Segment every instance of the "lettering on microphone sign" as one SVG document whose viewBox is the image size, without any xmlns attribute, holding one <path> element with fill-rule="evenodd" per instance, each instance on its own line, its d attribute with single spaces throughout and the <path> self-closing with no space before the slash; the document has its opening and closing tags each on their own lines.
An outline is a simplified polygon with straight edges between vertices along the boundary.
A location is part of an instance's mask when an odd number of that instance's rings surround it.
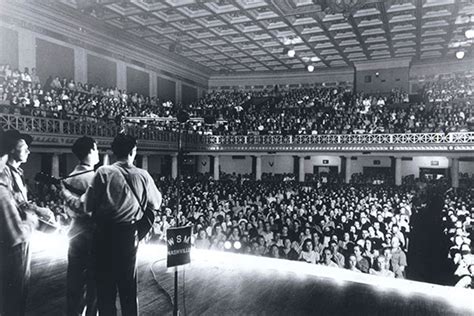
<svg viewBox="0 0 474 316">
<path fill-rule="evenodd" d="M 167 258 L 167 267 L 173 267 L 190 263 L 191 238 L 192 230 L 192 226 L 186 226 L 184 227 L 176 227 L 168 228 L 167 233 L 167 247 L 168 251 Z"/>
</svg>

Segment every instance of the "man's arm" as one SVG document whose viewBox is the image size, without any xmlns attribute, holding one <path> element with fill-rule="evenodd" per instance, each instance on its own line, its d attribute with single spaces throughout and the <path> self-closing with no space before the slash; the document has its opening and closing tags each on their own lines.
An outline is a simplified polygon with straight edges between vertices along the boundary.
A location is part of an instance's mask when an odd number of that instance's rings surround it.
<svg viewBox="0 0 474 316">
<path fill-rule="evenodd" d="M 160 209 L 162 202 L 162 195 L 161 193 L 156 186 L 156 185 L 152 177 L 147 172 L 147 191 L 146 193 L 148 197 L 147 209 L 150 209 L 154 211 Z"/>
<path fill-rule="evenodd" d="M 26 212 L 26 219 L 22 221 L 12 196 L 11 195 L 6 187 L 0 185 L 0 225 L 2 233 L 1 239 L 5 238 L 5 241 L 10 245 L 15 245 L 25 240 L 32 232 L 38 224 L 38 218 L 34 213 Z"/>
<path fill-rule="evenodd" d="M 74 217 L 76 215 L 80 215 L 87 214 L 85 211 L 85 193 L 81 195 L 78 195 L 73 193 L 67 189 L 63 182 L 61 182 L 61 189 L 60 194 L 69 208 L 72 214 L 68 214 Z"/>
<path fill-rule="evenodd" d="M 99 167 L 96 173 L 93 180 L 91 185 L 85 194 L 84 203 L 86 213 L 93 215 L 94 212 L 100 204 L 100 197 L 104 194 L 105 188 L 105 183 L 104 176 Z"/>
</svg>

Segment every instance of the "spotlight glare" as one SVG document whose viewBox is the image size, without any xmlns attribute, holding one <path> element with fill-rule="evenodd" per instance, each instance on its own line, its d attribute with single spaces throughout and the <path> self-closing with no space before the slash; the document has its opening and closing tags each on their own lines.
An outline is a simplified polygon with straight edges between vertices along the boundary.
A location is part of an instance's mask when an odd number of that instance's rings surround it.
<svg viewBox="0 0 474 316">
<path fill-rule="evenodd" d="M 237 242 L 234 242 L 234 248 L 238 250 L 241 249 L 241 245 L 242 246 L 240 242 L 239 241 L 235 241 Z"/>
<path fill-rule="evenodd" d="M 459 59 L 463 59 L 465 55 L 465 52 L 463 51 L 457 51 L 456 54 L 456 58 Z"/>
<path fill-rule="evenodd" d="M 287 54 L 289 58 L 290 57 L 291 58 L 295 56 L 296 53 L 294 49 L 290 49 Z"/>
<path fill-rule="evenodd" d="M 312 65 L 308 65 L 307 68 L 308 72 L 313 72 L 314 70 L 314 66 Z"/>
<path fill-rule="evenodd" d="M 231 249 L 232 245 L 230 241 L 226 241 L 224 244 L 224 248 L 228 250 Z"/>
</svg>

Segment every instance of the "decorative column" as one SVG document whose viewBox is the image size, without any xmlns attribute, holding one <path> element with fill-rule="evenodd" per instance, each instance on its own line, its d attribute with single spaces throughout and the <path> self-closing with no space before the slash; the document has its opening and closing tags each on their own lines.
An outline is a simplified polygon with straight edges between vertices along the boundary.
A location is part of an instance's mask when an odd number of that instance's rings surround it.
<svg viewBox="0 0 474 316">
<path fill-rule="evenodd" d="M 172 164 L 171 169 L 172 167 L 171 174 L 172 179 L 176 179 L 178 176 L 178 156 L 177 154 L 173 154 L 172 157 Z"/>
<path fill-rule="evenodd" d="M 36 37 L 34 33 L 29 31 L 25 29 L 18 30 L 18 64 L 20 71 L 23 71 L 24 67 L 28 67 L 31 72 L 31 69 L 36 67 Z"/>
<path fill-rule="evenodd" d="M 345 166 L 345 183 L 348 184 L 350 183 L 352 172 L 351 168 L 352 166 L 352 160 L 350 156 L 346 157 L 345 156 L 346 161 Z"/>
<path fill-rule="evenodd" d="M 84 48 L 80 47 L 76 47 L 74 50 L 74 79 L 76 82 L 86 83 L 87 81 L 87 54 Z"/>
<path fill-rule="evenodd" d="M 51 175 L 56 178 L 59 178 L 59 155 L 55 153 L 54 155 L 53 153 L 52 160 L 51 171 Z"/>
<path fill-rule="evenodd" d="M 300 182 L 304 182 L 305 173 L 304 166 L 304 156 L 299 156 L 298 158 L 299 168 L 298 181 Z"/>
<path fill-rule="evenodd" d="M 397 186 L 401 186 L 402 184 L 402 161 L 401 157 L 396 157 L 395 160 L 395 185 Z"/>
<path fill-rule="evenodd" d="M 103 165 L 105 166 L 110 165 L 110 155 L 108 153 L 104 153 L 103 158 Z"/>
<path fill-rule="evenodd" d="M 451 184 L 452 188 L 458 188 L 459 186 L 459 158 L 452 158 L 451 163 Z"/>
<path fill-rule="evenodd" d="M 142 166 L 141 168 L 147 171 L 148 171 L 148 155 L 142 155 Z"/>
<path fill-rule="evenodd" d="M 123 90 L 124 88 L 126 91 L 127 87 L 127 79 L 126 68 L 127 68 L 125 63 L 121 61 L 117 61 L 117 77 L 116 84 L 118 88 L 119 89 Z"/>
<path fill-rule="evenodd" d="M 149 76 L 150 80 L 149 79 L 150 87 L 150 97 L 156 97 L 157 95 L 157 77 L 156 73 L 152 72 L 149 72 Z"/>
<path fill-rule="evenodd" d="M 218 179 L 219 181 L 219 171 L 220 167 L 219 162 L 219 155 L 215 155 L 217 156 L 214 156 L 213 173 L 213 179 L 217 181 Z"/>
<path fill-rule="evenodd" d="M 175 90 L 176 100 L 176 104 L 181 103 L 182 99 L 182 82 L 180 81 L 176 81 Z"/>
<path fill-rule="evenodd" d="M 255 179 L 257 180 L 261 180 L 262 172 L 262 159 L 260 155 L 259 155 L 255 157 L 256 159 L 256 169 Z"/>
</svg>

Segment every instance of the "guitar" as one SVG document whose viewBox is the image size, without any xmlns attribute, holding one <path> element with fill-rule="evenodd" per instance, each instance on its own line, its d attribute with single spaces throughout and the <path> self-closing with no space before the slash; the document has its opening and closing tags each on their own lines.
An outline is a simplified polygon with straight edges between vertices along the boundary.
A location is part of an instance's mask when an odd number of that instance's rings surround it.
<svg viewBox="0 0 474 316">
<path fill-rule="evenodd" d="M 59 188 L 60 188 L 61 185 L 61 181 L 65 188 L 68 190 L 73 193 L 79 195 L 83 195 L 81 194 L 85 193 L 69 185 L 65 182 L 62 182 L 64 180 L 70 178 L 87 173 L 92 172 L 94 172 L 94 170 L 87 170 L 85 171 L 76 173 L 59 179 L 45 173 L 41 172 L 37 173 L 34 178 L 35 181 L 46 185 L 53 185 Z"/>
<path fill-rule="evenodd" d="M 149 233 L 153 226 L 154 220 L 155 222 L 155 215 L 153 211 L 146 209 L 143 211 L 143 215 L 142 218 L 136 221 L 136 227 L 139 240 L 141 240 Z"/>
</svg>

